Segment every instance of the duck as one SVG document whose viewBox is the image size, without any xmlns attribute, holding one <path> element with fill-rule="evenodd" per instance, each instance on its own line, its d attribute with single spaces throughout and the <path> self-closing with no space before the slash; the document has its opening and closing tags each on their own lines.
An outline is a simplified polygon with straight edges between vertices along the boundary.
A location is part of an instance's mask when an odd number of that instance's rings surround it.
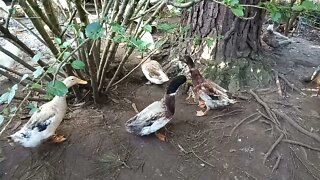
<svg viewBox="0 0 320 180">
<path fill-rule="evenodd" d="M 148 58 L 141 66 L 142 71 L 144 75 L 148 80 L 149 81 L 145 84 L 155 84 L 160 85 L 168 81 L 169 81 L 169 79 L 166 73 L 164 72 L 162 67 L 158 61 L 152 60 Z"/>
<path fill-rule="evenodd" d="M 12 68 L 14 65 L 15 61 L 11 57 L 0 51 L 0 65 L 6 68 Z M 16 46 L 10 42 L 6 40 L 5 41 L 5 46 L 4 44 L 3 48 L 9 51 L 14 55 L 18 57 L 21 53 L 21 50 Z M 0 68 L 3 71 L 7 71 L 4 69 Z"/>
<path fill-rule="evenodd" d="M 221 87 L 217 84 L 211 81 L 204 78 L 201 74 L 199 70 L 195 68 L 195 65 L 192 59 L 189 55 L 185 55 L 187 56 L 184 56 L 184 62 L 188 65 L 191 76 L 193 89 L 192 87 L 192 89 L 195 94 L 195 98 L 199 101 L 199 105 L 198 106 L 202 108 L 206 108 L 207 109 L 203 112 L 202 110 L 196 112 L 196 116 L 200 117 L 203 116 L 207 115 L 207 114 L 211 109 L 215 109 L 222 108 L 238 102 L 232 98 L 230 93 L 225 89 Z"/>
<path fill-rule="evenodd" d="M 64 141 L 67 139 L 62 135 L 55 134 L 56 130 L 62 121 L 67 111 L 68 106 L 66 99 L 66 95 L 62 96 L 56 96 L 50 101 L 40 106 L 38 111 L 33 114 L 32 115 L 29 120 L 20 130 L 13 134 L 7 137 L 9 140 L 9 142 L 14 142 L 20 144 L 25 147 L 32 148 L 36 147 L 44 141 L 49 140 L 55 143 L 59 143 Z M 87 81 L 82 80 L 74 76 L 69 76 L 62 82 L 69 88 L 74 85 L 79 84 L 87 84 Z"/>
<path fill-rule="evenodd" d="M 304 82 L 308 83 L 313 82 L 315 82 L 317 84 L 318 90 L 317 95 L 315 96 L 319 96 L 320 92 L 320 64 L 315 70 L 312 75 L 304 79 Z"/>
<path fill-rule="evenodd" d="M 273 48 L 279 48 L 284 47 L 292 43 L 293 41 L 287 37 L 278 32 L 274 31 L 274 24 L 269 24 L 267 28 L 265 33 L 263 33 L 262 38 L 263 41 L 269 46 Z"/>
<path fill-rule="evenodd" d="M 145 136 L 154 133 L 160 140 L 165 141 L 165 135 L 157 131 L 166 126 L 173 118 L 175 111 L 175 99 L 176 93 L 179 87 L 186 82 L 186 78 L 184 75 L 180 75 L 172 79 L 163 98 L 159 101 L 155 101 L 133 117 L 131 118 L 125 123 L 126 131 L 133 134 L 140 136 Z"/>
</svg>

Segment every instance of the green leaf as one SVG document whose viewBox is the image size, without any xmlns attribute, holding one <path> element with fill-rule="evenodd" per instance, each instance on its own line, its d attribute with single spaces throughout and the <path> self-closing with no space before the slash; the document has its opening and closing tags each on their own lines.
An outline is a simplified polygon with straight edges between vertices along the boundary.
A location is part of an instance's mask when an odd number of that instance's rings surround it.
<svg viewBox="0 0 320 180">
<path fill-rule="evenodd" d="M 17 111 L 17 107 L 15 106 L 14 106 L 10 108 L 10 116 L 14 116 Z"/>
<path fill-rule="evenodd" d="M 7 107 L 3 109 L 2 112 L 5 116 L 8 116 L 9 114 L 9 108 Z"/>
<path fill-rule="evenodd" d="M 313 10 L 315 7 L 315 5 L 312 1 L 306 0 L 302 2 L 301 6 L 302 6 L 307 10 Z"/>
<path fill-rule="evenodd" d="M 94 40 L 99 38 L 102 37 L 104 30 L 104 29 L 100 24 L 99 22 L 95 22 L 88 24 L 86 28 L 85 29 L 85 34 L 89 39 L 93 39 Z"/>
<path fill-rule="evenodd" d="M 2 115 L 0 115 L 0 126 L 2 124 L 4 120 L 4 116 Z"/>
<path fill-rule="evenodd" d="M 5 93 L 0 96 L 0 104 L 4 103 L 9 104 L 11 102 L 15 95 L 17 88 L 18 90 L 18 85 L 16 84 L 10 88 L 8 92 Z"/>
<path fill-rule="evenodd" d="M 231 7 L 231 10 L 235 16 L 242 17 L 244 16 L 244 10 L 242 6 L 233 6 L 235 7 Z"/>
<path fill-rule="evenodd" d="M 42 75 L 44 71 L 42 67 L 37 67 L 35 71 L 33 73 L 33 79 L 35 79 Z"/>
<path fill-rule="evenodd" d="M 31 87 L 31 89 L 41 89 L 42 86 L 40 84 L 34 83 Z"/>
<path fill-rule="evenodd" d="M 296 11 L 300 12 L 304 10 L 303 6 L 299 5 L 295 5 L 297 4 L 293 5 L 292 10 L 294 11 Z"/>
<path fill-rule="evenodd" d="M 32 59 L 33 62 L 37 62 L 41 59 L 42 55 L 41 53 L 37 53 Z"/>
<path fill-rule="evenodd" d="M 62 42 L 63 41 L 59 38 L 56 37 L 55 36 L 54 41 L 57 45 L 60 45 Z"/>
<path fill-rule="evenodd" d="M 85 63 L 82 61 L 78 59 L 78 60 L 73 61 L 71 64 L 71 66 L 75 69 L 83 70 L 85 67 Z"/>
<path fill-rule="evenodd" d="M 21 79 L 20 82 L 21 82 L 28 78 L 30 76 L 28 74 L 24 74 Z"/>
<path fill-rule="evenodd" d="M 236 6 L 240 5 L 239 4 L 239 0 L 230 0 L 229 5 L 233 7 Z"/>
<path fill-rule="evenodd" d="M 121 43 L 126 41 L 126 38 L 124 36 L 120 35 L 117 35 L 112 39 L 114 42 Z"/>
<path fill-rule="evenodd" d="M 59 47 L 62 48 L 67 48 L 71 47 L 71 42 L 70 41 L 67 41 L 63 42 L 63 44 Z"/>
<path fill-rule="evenodd" d="M 152 31 L 152 26 L 150 25 L 145 25 L 143 28 L 144 31 L 147 32 L 151 33 Z"/>
<path fill-rule="evenodd" d="M 27 107 L 30 111 L 29 112 L 30 116 L 31 115 L 36 112 L 40 110 L 39 109 L 37 106 L 37 103 L 29 103 Z"/>
<path fill-rule="evenodd" d="M 207 45 L 210 49 L 214 44 L 216 41 L 216 39 L 208 37 L 208 38 L 206 39 Z"/>
<path fill-rule="evenodd" d="M 71 53 L 67 51 L 67 53 L 66 51 L 63 55 L 63 60 L 67 60 L 66 59 L 70 60 L 71 56 L 70 57 Z"/>
<path fill-rule="evenodd" d="M 161 30 L 168 33 L 172 33 L 176 31 L 178 26 L 177 24 L 162 23 L 161 23 L 157 25 L 157 29 Z"/>
<path fill-rule="evenodd" d="M 47 70 L 48 73 L 55 73 L 57 69 L 56 67 L 49 67 Z"/>
<path fill-rule="evenodd" d="M 119 34 L 124 35 L 125 33 L 125 28 L 122 26 L 118 24 L 113 22 L 114 23 L 109 24 L 111 25 L 111 31 L 114 32 L 118 33 Z"/>
<path fill-rule="evenodd" d="M 281 15 L 282 16 L 280 12 L 271 12 L 270 15 L 272 20 L 276 22 L 277 22 L 281 19 Z"/>
<path fill-rule="evenodd" d="M 50 95 L 57 96 L 61 96 L 61 97 L 66 95 L 68 93 L 68 89 L 64 83 L 60 81 L 56 80 L 56 81 L 52 82 L 54 81 L 49 82 L 47 86 L 47 93 Z"/>
</svg>

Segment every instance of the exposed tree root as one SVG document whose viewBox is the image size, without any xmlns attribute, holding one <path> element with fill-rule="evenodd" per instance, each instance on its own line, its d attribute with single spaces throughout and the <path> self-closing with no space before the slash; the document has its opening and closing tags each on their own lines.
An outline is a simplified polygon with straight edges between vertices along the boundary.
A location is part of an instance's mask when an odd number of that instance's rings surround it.
<svg viewBox="0 0 320 180">
<path fill-rule="evenodd" d="M 255 98 L 259 104 L 260 103 L 263 106 L 267 113 L 269 117 L 276 125 L 280 126 L 280 124 L 276 116 L 275 117 L 273 113 L 272 115 L 272 112 L 270 108 L 257 94 L 253 92 L 254 91 L 250 89 L 249 93 L 254 97 L 255 97 Z"/>
<path fill-rule="evenodd" d="M 233 127 L 233 128 L 230 132 L 229 136 L 231 137 L 233 133 L 236 129 L 238 127 L 245 121 L 258 114 L 259 113 L 254 113 L 249 116 L 243 119 Z M 259 118 L 262 116 L 259 116 L 254 119 Z"/>
<path fill-rule="evenodd" d="M 320 149 L 318 148 L 313 147 L 303 143 L 296 141 L 287 139 L 283 139 L 285 140 L 282 140 L 282 142 L 288 143 L 304 147 L 309 149 L 312 150 L 320 152 Z"/>
<path fill-rule="evenodd" d="M 283 79 L 286 84 L 294 90 L 298 92 L 303 95 L 307 95 L 303 92 L 298 88 L 293 85 L 295 84 L 290 83 L 290 82 L 284 75 L 279 73 L 278 76 L 282 79 Z"/>
<path fill-rule="evenodd" d="M 275 144 L 272 144 L 272 145 L 265 155 L 263 161 L 263 163 L 264 165 L 267 159 L 271 154 L 278 144 L 280 143 L 284 136 L 284 134 L 281 134 L 278 139 L 273 143 Z"/>
<path fill-rule="evenodd" d="M 319 143 L 320 141 L 320 137 L 316 134 L 312 133 L 308 131 L 302 127 L 296 122 L 284 113 L 278 110 L 274 109 L 273 110 L 274 112 L 283 119 L 287 121 L 288 122 L 299 131 L 304 134 L 318 141 Z"/>
<path fill-rule="evenodd" d="M 277 160 L 274 166 L 273 167 L 272 171 L 273 173 L 275 169 L 276 170 L 279 166 L 282 156 L 280 155 L 278 155 Z"/>
<path fill-rule="evenodd" d="M 214 119 L 226 116 L 230 115 L 234 115 L 240 113 L 238 112 L 243 112 L 243 110 L 241 109 L 236 109 L 238 110 L 234 110 L 223 114 L 212 117 L 212 119 Z"/>
<path fill-rule="evenodd" d="M 279 75 L 277 71 L 273 70 L 272 70 L 274 74 L 276 83 L 278 90 L 279 97 L 282 98 L 284 97 L 281 89 L 281 84 L 279 80 Z"/>
</svg>

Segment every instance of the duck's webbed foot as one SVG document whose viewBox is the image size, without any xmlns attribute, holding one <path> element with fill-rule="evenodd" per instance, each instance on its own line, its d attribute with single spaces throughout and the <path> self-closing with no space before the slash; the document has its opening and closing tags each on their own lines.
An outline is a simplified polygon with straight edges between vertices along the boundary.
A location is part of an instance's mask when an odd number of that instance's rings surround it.
<svg viewBox="0 0 320 180">
<path fill-rule="evenodd" d="M 160 140 L 166 142 L 167 141 L 166 134 L 164 132 L 158 131 L 156 132 L 155 133 L 156 137 Z"/>
<path fill-rule="evenodd" d="M 204 112 L 200 110 L 201 111 L 197 111 L 196 116 L 201 117 L 207 115 L 210 110 L 211 109 L 207 107 L 205 111 Z"/>
<path fill-rule="evenodd" d="M 199 107 L 203 109 L 207 108 L 206 107 L 205 102 L 203 100 L 199 100 L 198 108 Z"/>
<path fill-rule="evenodd" d="M 50 141 L 54 143 L 59 143 L 64 142 L 67 138 L 66 139 L 64 135 L 62 135 L 55 134 L 51 136 L 47 139 Z"/>
</svg>

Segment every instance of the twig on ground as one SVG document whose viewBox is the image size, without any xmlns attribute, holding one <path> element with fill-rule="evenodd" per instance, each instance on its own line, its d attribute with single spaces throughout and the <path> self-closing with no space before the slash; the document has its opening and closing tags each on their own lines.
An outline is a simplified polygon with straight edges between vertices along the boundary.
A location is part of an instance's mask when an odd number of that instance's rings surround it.
<svg viewBox="0 0 320 180">
<path fill-rule="evenodd" d="M 319 143 L 320 141 L 320 137 L 316 134 L 312 133 L 308 131 L 302 127 L 295 121 L 288 116 L 284 113 L 278 110 L 274 109 L 273 108 L 273 112 L 274 112 L 283 119 L 287 121 L 288 122 L 299 131 L 304 134 L 318 141 Z"/>
<path fill-rule="evenodd" d="M 258 116 L 252 120 L 246 123 L 247 124 L 253 123 L 254 122 L 258 120 L 263 116 L 261 115 Z"/>
<path fill-rule="evenodd" d="M 283 79 L 286 84 L 294 90 L 298 92 L 303 95 L 307 95 L 303 92 L 298 88 L 293 85 L 295 84 L 290 83 L 290 82 L 284 75 L 279 73 L 278 76 L 282 79 Z"/>
<path fill-rule="evenodd" d="M 284 134 L 281 134 L 278 139 L 273 143 L 275 144 L 272 144 L 272 145 L 265 155 L 263 161 L 263 163 L 264 165 L 267 159 L 271 154 L 277 145 L 280 143 L 284 136 Z"/>
<path fill-rule="evenodd" d="M 230 132 L 229 136 L 231 137 L 233 133 L 236 129 L 238 127 L 245 121 L 258 114 L 259 113 L 254 113 L 249 116 L 243 119 L 236 124 Z M 261 117 L 260 115 L 259 118 Z"/>
<path fill-rule="evenodd" d="M 132 103 L 132 106 L 135 112 L 138 114 L 139 112 L 137 108 L 135 103 Z"/>
<path fill-rule="evenodd" d="M 255 93 L 254 94 L 253 90 L 250 89 L 249 93 L 253 96 L 255 97 L 256 101 L 262 105 L 266 111 L 269 117 L 276 125 L 280 126 L 280 124 L 276 117 L 272 115 L 274 114 L 271 113 L 271 110 L 269 106 Z"/>
<path fill-rule="evenodd" d="M 226 116 L 231 115 L 238 114 L 238 112 L 243 112 L 243 110 L 242 109 L 238 109 L 236 110 L 235 110 L 222 114 L 212 117 L 212 119 L 214 119 Z"/>
<path fill-rule="evenodd" d="M 279 80 L 279 75 L 277 71 L 273 69 L 272 71 L 273 71 L 275 78 L 276 84 L 278 89 L 278 93 L 281 99 L 282 98 L 284 97 L 281 89 L 281 84 Z"/>
<path fill-rule="evenodd" d="M 275 164 L 272 169 L 272 171 L 273 173 L 275 169 L 276 170 L 279 166 L 282 156 L 278 154 L 277 160 Z"/>
<path fill-rule="evenodd" d="M 32 97 L 27 98 L 28 101 L 35 101 L 39 102 L 46 101 L 44 102 L 50 101 L 50 99 L 40 98 Z M 14 99 L 18 100 L 22 100 L 25 98 L 20 96 L 15 96 Z"/>
<path fill-rule="evenodd" d="M 313 147 L 303 143 L 297 141 L 286 139 L 281 140 L 286 143 L 289 143 L 295 145 L 301 146 L 307 148 L 311 150 L 318 151 L 320 152 L 320 149 L 318 148 Z"/>
<path fill-rule="evenodd" d="M 190 154 L 191 153 L 192 154 L 201 161 L 206 164 L 213 168 L 215 168 L 215 166 L 208 162 L 203 159 L 196 154 L 193 150 L 191 151 L 186 151 L 179 143 L 178 146 L 181 152 L 185 153 L 186 154 Z"/>
</svg>

